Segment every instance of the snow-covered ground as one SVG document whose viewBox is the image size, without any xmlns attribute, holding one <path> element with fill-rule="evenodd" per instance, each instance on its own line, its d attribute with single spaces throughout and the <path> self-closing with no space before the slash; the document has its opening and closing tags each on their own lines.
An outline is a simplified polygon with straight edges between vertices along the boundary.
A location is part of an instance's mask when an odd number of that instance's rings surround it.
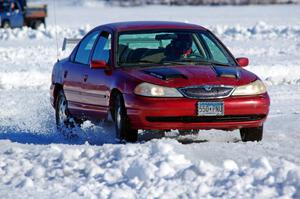
<svg viewBox="0 0 300 199">
<path fill-rule="evenodd" d="M 112 128 L 109 124 L 97 125 L 86 122 L 76 130 L 79 137 L 68 141 L 55 130 L 54 113 L 49 101 L 49 90 L 51 70 L 56 58 L 56 49 L 53 5 L 49 4 L 49 16 L 47 28 L 34 31 L 26 28 L 11 30 L 0 30 L 0 198 L 157 198 L 300 198 L 300 21 L 300 5 L 223 7 L 172 7 L 156 6 L 132 8 L 106 7 L 100 4 L 77 6 L 58 4 L 57 14 L 59 46 L 63 37 L 81 37 L 91 28 L 98 24 L 127 20 L 167 20 L 184 21 L 203 25 L 212 29 L 231 50 L 235 56 L 246 56 L 250 58 L 251 63 L 248 69 L 256 73 L 266 82 L 272 102 L 269 117 L 265 125 L 265 132 L 263 141 L 259 143 L 241 143 L 238 131 L 231 132 L 215 131 L 200 131 L 198 136 L 175 137 L 176 132 L 169 133 L 168 137 L 161 139 L 146 140 L 157 135 L 141 135 L 140 142 L 135 144 L 119 144 L 115 141 Z"/>
</svg>

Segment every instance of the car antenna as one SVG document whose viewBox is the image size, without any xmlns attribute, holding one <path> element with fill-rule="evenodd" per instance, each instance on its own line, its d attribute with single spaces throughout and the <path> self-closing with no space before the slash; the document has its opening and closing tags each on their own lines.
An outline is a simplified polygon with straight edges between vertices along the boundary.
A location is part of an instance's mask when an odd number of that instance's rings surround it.
<svg viewBox="0 0 300 199">
<path fill-rule="evenodd" d="M 56 47 L 57 58 L 57 62 L 59 62 L 59 53 L 58 44 L 58 40 L 57 25 L 56 10 L 56 0 L 53 0 L 54 12 L 54 17 L 55 29 L 55 33 Z"/>
</svg>

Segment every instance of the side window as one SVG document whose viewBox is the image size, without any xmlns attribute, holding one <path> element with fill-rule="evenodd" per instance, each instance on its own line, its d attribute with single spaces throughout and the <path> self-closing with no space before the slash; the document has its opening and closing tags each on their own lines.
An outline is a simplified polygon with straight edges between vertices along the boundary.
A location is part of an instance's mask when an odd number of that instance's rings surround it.
<svg viewBox="0 0 300 199">
<path fill-rule="evenodd" d="M 89 57 L 94 44 L 96 39 L 98 35 L 98 31 L 97 31 L 88 35 L 85 39 L 81 41 L 80 46 L 78 48 L 77 53 L 75 58 L 75 62 L 83 64 L 89 64 Z"/>
<path fill-rule="evenodd" d="M 16 12 L 19 11 L 19 5 L 17 3 L 13 2 L 11 4 L 11 10 L 12 12 Z"/>
<path fill-rule="evenodd" d="M 111 48 L 111 34 L 110 34 L 106 32 L 102 32 L 96 45 L 95 48 L 92 58 L 92 60 L 105 60 L 108 64 L 110 60 Z"/>
<path fill-rule="evenodd" d="M 221 48 L 213 41 L 205 35 L 203 33 L 202 37 L 204 40 L 207 46 L 208 47 L 213 59 L 214 60 L 218 62 L 227 64 L 228 62 L 228 60 L 224 54 Z"/>
</svg>

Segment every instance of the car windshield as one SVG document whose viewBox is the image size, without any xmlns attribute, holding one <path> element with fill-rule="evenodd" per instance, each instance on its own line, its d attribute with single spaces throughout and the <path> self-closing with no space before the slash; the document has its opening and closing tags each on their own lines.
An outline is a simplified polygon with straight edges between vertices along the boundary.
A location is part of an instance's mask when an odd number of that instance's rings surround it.
<svg viewBox="0 0 300 199">
<path fill-rule="evenodd" d="M 147 66 L 164 65 L 213 65 L 236 66 L 236 63 L 232 57 L 228 52 L 218 41 L 212 34 L 206 31 L 174 31 L 140 32 L 142 31 L 120 33 L 118 38 L 117 59 L 118 66 L 125 67 Z"/>
</svg>

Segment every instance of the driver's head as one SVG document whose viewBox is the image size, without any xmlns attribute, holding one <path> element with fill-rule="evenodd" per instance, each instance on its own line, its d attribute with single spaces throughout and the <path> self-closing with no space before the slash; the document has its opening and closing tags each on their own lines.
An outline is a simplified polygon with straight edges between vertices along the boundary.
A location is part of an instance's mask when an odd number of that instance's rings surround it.
<svg viewBox="0 0 300 199">
<path fill-rule="evenodd" d="M 187 51 L 189 51 L 191 49 L 192 45 L 192 38 L 190 34 L 177 34 L 177 38 L 172 41 L 172 45 L 174 49 L 177 53 L 182 55 L 187 53 Z"/>
</svg>

